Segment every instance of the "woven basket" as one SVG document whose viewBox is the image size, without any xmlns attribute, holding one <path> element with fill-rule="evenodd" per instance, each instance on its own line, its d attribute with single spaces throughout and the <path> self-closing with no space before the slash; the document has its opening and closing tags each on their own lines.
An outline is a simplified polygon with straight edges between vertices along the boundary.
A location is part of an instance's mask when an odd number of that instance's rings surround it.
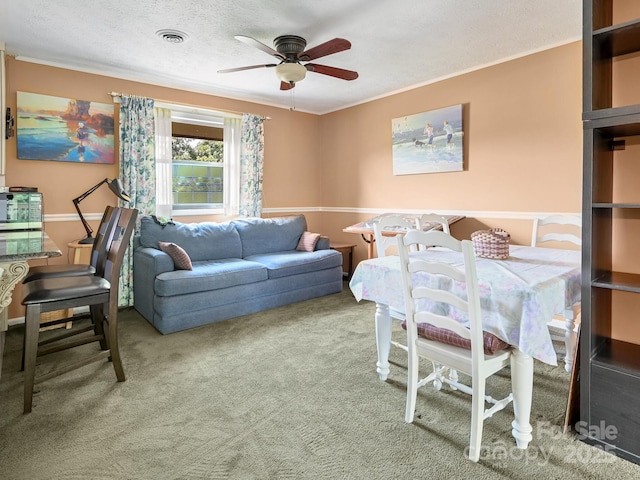
<svg viewBox="0 0 640 480">
<path fill-rule="evenodd" d="M 477 257 L 493 259 L 507 259 L 509 256 L 509 248 L 510 234 L 504 230 L 498 228 L 494 228 L 489 230 L 480 230 L 472 233 L 471 237 L 473 244 L 475 253 Z"/>
</svg>

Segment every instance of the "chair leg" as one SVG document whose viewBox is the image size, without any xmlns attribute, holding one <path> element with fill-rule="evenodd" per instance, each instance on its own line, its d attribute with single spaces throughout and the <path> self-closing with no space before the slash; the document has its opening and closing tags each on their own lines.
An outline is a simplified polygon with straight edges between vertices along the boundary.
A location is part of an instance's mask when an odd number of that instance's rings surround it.
<svg viewBox="0 0 640 480">
<path fill-rule="evenodd" d="M 478 461 L 480 456 L 484 417 L 485 396 L 486 380 L 483 378 L 473 379 L 472 407 L 471 418 L 470 441 L 468 457 L 471 461 L 476 462 Z"/>
<path fill-rule="evenodd" d="M 108 327 L 108 341 L 111 357 L 110 357 L 115 371 L 118 382 L 124 382 L 126 379 L 119 351 L 117 332 L 117 319 L 118 315 L 117 302 L 117 298 L 110 301 L 109 312 L 107 319 Z"/>
<path fill-rule="evenodd" d="M 26 312 L 25 314 L 25 331 L 23 337 L 22 353 L 21 362 L 21 366 L 20 371 L 24 372 L 25 368 L 25 360 L 26 340 Z"/>
<path fill-rule="evenodd" d="M 414 350 L 408 354 L 407 392 L 405 418 L 405 422 L 409 423 L 413 422 L 416 405 L 418 384 L 419 362 L 418 355 Z"/>
<path fill-rule="evenodd" d="M 449 373 L 449 379 L 453 382 L 458 382 L 459 378 L 458 371 L 450 368 Z M 449 384 L 449 388 L 454 391 L 457 390 L 457 389 L 458 388 L 453 385 Z"/>
<path fill-rule="evenodd" d="M 95 335 L 103 337 L 99 342 L 101 350 L 108 350 L 108 343 L 104 329 L 104 309 L 102 305 L 90 305 L 90 315 L 94 330 Z"/>
<path fill-rule="evenodd" d="M 24 414 L 30 413 L 32 409 L 32 399 L 34 387 L 39 332 L 41 308 L 39 304 L 35 304 L 26 306 L 23 358 L 24 360 Z"/>
</svg>

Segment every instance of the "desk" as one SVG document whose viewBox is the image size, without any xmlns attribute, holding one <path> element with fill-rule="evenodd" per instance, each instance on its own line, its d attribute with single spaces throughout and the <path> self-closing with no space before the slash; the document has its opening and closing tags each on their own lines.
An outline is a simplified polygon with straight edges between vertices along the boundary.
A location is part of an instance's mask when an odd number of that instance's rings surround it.
<svg viewBox="0 0 640 480">
<path fill-rule="evenodd" d="M 8 315 L 7 308 L 12 300 L 12 293 L 15 287 L 27 274 L 29 267 L 27 261 L 31 259 L 40 259 L 61 256 L 61 252 L 53 241 L 48 237 L 44 231 L 25 231 L 21 232 L 0 232 L 0 376 L 2 368 L 2 360 L 4 351 L 5 333 L 8 328 Z"/>
<path fill-rule="evenodd" d="M 476 263 L 483 315 L 483 328 L 515 346 L 512 375 L 515 419 L 513 423 L 513 434 L 519 448 L 526 448 L 532 437 L 532 429 L 529 423 L 533 388 L 533 358 L 557 366 L 557 359 L 547 326 L 549 319 L 580 301 L 581 275 L 581 251 L 516 246 L 510 246 L 510 257 L 506 260 L 493 260 L 478 258 Z M 404 311 L 404 302 L 399 261 L 396 255 L 362 261 L 357 267 L 349 286 L 358 302 L 363 299 L 376 302 L 375 324 L 378 355 L 377 370 L 380 380 L 386 380 L 389 370 L 388 358 L 391 336 L 391 319 L 388 308 Z M 461 253 L 435 249 L 431 249 L 411 255 L 437 256 L 439 260 L 464 268 Z M 464 324 L 465 318 L 458 318 Z"/>
<path fill-rule="evenodd" d="M 366 221 L 357 223 L 343 229 L 343 232 L 348 233 L 360 234 L 364 240 L 368 245 L 368 258 L 370 259 L 375 257 L 374 236 L 373 224 L 383 216 L 391 215 L 400 216 L 413 222 L 422 215 L 420 214 L 412 214 L 394 213 L 392 214 L 387 214 L 375 217 Z M 450 225 L 464 218 L 465 216 L 443 215 Z M 394 236 L 398 234 L 398 230 L 383 230 L 382 234 L 385 236 Z M 425 230 L 440 228 L 440 224 L 432 223 L 428 223 L 424 229 Z"/>
</svg>

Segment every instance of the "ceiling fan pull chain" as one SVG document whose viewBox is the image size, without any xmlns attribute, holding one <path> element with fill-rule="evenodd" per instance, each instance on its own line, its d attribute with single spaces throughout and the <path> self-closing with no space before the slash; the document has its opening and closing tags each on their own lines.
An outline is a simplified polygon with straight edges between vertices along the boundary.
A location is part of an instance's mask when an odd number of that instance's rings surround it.
<svg viewBox="0 0 640 480">
<path fill-rule="evenodd" d="M 295 89 L 291 88 L 293 89 L 290 89 L 290 94 L 291 104 L 290 111 L 295 111 Z"/>
</svg>

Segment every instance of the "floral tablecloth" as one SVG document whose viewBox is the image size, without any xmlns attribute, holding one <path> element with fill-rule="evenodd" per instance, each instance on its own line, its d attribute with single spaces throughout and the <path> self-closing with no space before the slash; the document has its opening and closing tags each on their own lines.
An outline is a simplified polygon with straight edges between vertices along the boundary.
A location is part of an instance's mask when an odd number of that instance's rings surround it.
<svg viewBox="0 0 640 480">
<path fill-rule="evenodd" d="M 476 263 L 483 315 L 483 328 L 534 358 L 552 365 L 557 365 L 557 358 L 551 340 L 547 324 L 554 314 L 564 314 L 565 310 L 580 301 L 581 277 L 581 251 L 519 246 L 510 246 L 510 257 L 505 260 L 497 260 L 477 258 Z M 395 310 L 404 311 L 404 302 L 398 256 L 388 256 L 363 261 L 357 267 L 350 282 L 350 288 L 358 301 L 365 299 L 386 305 Z M 462 253 L 440 249 L 431 249 L 411 255 L 423 255 L 463 268 Z M 429 274 L 421 273 L 414 281 L 419 284 L 427 284 L 433 280 Z M 460 294 L 463 284 L 453 284 L 450 288 Z M 463 323 L 469 322 L 460 311 L 457 319 Z"/>
</svg>

